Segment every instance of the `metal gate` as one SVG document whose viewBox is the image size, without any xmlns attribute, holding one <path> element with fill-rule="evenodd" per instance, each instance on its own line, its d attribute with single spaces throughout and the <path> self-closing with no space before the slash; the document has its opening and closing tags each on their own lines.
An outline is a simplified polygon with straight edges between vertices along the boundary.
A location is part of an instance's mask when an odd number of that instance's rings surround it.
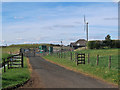
<svg viewBox="0 0 120 90">
<path fill-rule="evenodd" d="M 21 48 L 20 51 L 25 55 L 23 56 L 29 57 L 33 57 L 41 55 L 40 54 L 40 52 L 38 48 L 27 48 L 25 49 Z"/>
</svg>

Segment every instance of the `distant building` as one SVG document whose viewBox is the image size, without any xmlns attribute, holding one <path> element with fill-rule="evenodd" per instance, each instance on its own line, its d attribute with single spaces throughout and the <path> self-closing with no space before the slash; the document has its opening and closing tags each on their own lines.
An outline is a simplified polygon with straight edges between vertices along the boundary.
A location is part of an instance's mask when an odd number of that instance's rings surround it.
<svg viewBox="0 0 120 90">
<path fill-rule="evenodd" d="M 70 47 L 74 47 L 72 48 L 76 49 L 80 47 L 85 47 L 87 42 L 85 39 L 79 39 L 78 41 L 71 43 L 70 42 Z"/>
</svg>

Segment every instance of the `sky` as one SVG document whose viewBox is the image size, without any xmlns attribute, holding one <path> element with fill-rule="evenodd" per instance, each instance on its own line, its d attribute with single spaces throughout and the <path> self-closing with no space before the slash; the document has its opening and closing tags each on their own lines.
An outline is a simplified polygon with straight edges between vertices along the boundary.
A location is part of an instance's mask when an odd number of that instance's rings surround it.
<svg viewBox="0 0 120 90">
<path fill-rule="evenodd" d="M 119 2 L 120 0 L 0 0 L 3 2 Z"/>
<path fill-rule="evenodd" d="M 41 43 L 60 44 L 61 39 L 63 42 L 63 44 L 67 45 L 78 40 L 79 39 L 86 39 L 86 32 L 84 29 L 84 14 L 86 17 L 86 19 L 89 23 L 89 40 L 104 40 L 106 35 L 110 34 L 112 39 L 118 39 L 118 4 L 113 2 L 3 2 L 2 5 L 2 39 L 0 42 L 0 44 L 6 45 L 17 44 L 22 44 Z"/>
</svg>

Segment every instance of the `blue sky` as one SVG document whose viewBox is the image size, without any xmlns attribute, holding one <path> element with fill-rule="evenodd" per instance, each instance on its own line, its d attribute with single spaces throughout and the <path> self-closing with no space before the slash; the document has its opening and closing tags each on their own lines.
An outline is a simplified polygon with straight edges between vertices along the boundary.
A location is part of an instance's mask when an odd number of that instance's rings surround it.
<svg viewBox="0 0 120 90">
<path fill-rule="evenodd" d="M 117 21 L 118 15 L 118 7 L 117 3 L 109 2 L 95 2 L 46 2 L 3 2 L 2 5 L 2 39 L 1 43 L 10 45 L 11 44 L 33 43 L 52 43 L 59 44 L 62 39 L 64 44 L 66 44 L 66 45 L 79 39 L 86 39 L 86 33 L 84 30 L 83 16 L 86 15 L 86 19 L 89 23 L 89 40 L 103 40 L 107 34 L 110 34 L 112 39 L 118 39 L 118 19 Z"/>
</svg>

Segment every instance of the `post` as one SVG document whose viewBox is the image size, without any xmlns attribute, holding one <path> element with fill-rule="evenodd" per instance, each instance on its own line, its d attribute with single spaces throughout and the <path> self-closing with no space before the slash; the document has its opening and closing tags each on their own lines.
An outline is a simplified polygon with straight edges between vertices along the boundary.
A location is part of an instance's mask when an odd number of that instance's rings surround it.
<svg viewBox="0 0 120 90">
<path fill-rule="evenodd" d="M 88 52 L 88 65 L 90 63 L 89 54 Z"/>
<path fill-rule="evenodd" d="M 99 55 L 97 55 L 97 66 L 99 62 Z"/>
<path fill-rule="evenodd" d="M 9 70 L 9 58 L 7 58 L 7 64 Z"/>
<path fill-rule="evenodd" d="M 60 57 L 60 52 L 58 53 L 59 55 L 59 59 Z"/>
<path fill-rule="evenodd" d="M 61 59 L 62 57 L 62 51 L 61 53 Z"/>
<path fill-rule="evenodd" d="M 22 52 L 22 48 L 20 48 L 20 55 Z"/>
<path fill-rule="evenodd" d="M 57 53 L 57 59 L 58 57 L 58 51 Z"/>
<path fill-rule="evenodd" d="M 72 61 L 72 52 L 70 53 L 71 59 Z"/>
<path fill-rule="evenodd" d="M 3 59 L 4 71 L 5 72 L 6 72 L 5 61 L 5 59 Z"/>
<path fill-rule="evenodd" d="M 65 51 L 64 53 L 64 59 L 65 57 Z"/>
<path fill-rule="evenodd" d="M 23 69 L 23 53 L 21 53 L 21 66 Z"/>
<path fill-rule="evenodd" d="M 111 56 L 109 56 L 109 71 L 111 67 Z"/>
<path fill-rule="evenodd" d="M 9 60 L 10 64 L 10 69 L 12 66 L 12 61 L 13 57 L 10 57 L 10 62 Z"/>
<path fill-rule="evenodd" d="M 76 65 L 78 65 L 78 52 L 76 55 Z"/>
<path fill-rule="evenodd" d="M 77 60 L 77 53 L 75 53 L 75 63 Z"/>
<path fill-rule="evenodd" d="M 35 48 L 34 50 L 34 58 L 35 56 Z"/>
<path fill-rule="evenodd" d="M 86 31 L 87 41 L 88 43 L 88 21 L 86 24 Z"/>
</svg>

